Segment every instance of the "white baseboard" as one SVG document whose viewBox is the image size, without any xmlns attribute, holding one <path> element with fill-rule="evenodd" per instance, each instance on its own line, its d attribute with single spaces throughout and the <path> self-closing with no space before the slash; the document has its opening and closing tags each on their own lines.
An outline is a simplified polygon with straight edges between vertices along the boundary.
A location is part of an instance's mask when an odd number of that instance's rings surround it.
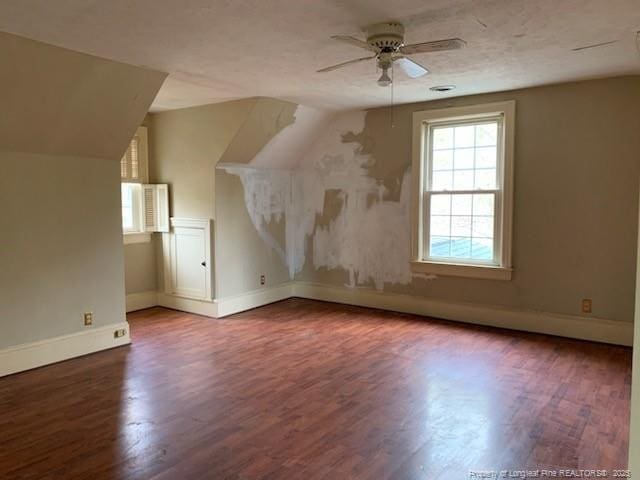
<svg viewBox="0 0 640 480">
<path fill-rule="evenodd" d="M 217 316 L 222 317 L 259 307 L 271 303 L 286 299 L 293 296 L 293 282 L 283 284 L 253 291 L 243 294 L 230 297 L 221 298 L 216 300 L 217 308 Z"/>
<path fill-rule="evenodd" d="M 34 342 L 18 345 L 0 350 L 0 377 L 73 358 L 130 343 L 129 326 L 127 322 L 120 322 L 101 327 L 91 328 L 70 334 Z M 115 338 L 114 331 L 124 329 L 126 333 L 123 337 Z"/>
<path fill-rule="evenodd" d="M 150 308 L 154 306 L 158 305 L 157 292 L 153 291 L 148 291 L 146 292 L 132 293 L 126 295 L 126 312 L 130 312 L 143 309 Z"/>
<path fill-rule="evenodd" d="M 164 293 L 157 293 L 157 305 L 164 307 L 195 314 L 212 317 L 218 317 L 217 304 L 212 301 L 197 300 Z"/>
<path fill-rule="evenodd" d="M 475 324 L 595 341 L 620 345 L 631 346 L 633 341 L 633 323 L 592 317 L 585 317 L 520 309 L 436 300 L 414 296 L 386 293 L 370 289 L 338 287 L 310 283 L 296 282 L 293 286 L 293 295 L 297 297 L 389 310 Z"/>
<path fill-rule="evenodd" d="M 300 282 L 290 282 L 283 284 L 209 302 L 194 300 L 161 293 L 156 294 L 156 304 L 165 307 L 216 318 L 226 316 L 292 297 L 305 298 L 421 315 L 430 317 L 481 325 L 553 335 L 620 345 L 631 346 L 633 342 L 633 326 L 632 322 L 511 308 L 506 307 L 437 300 L 422 297 L 381 292 L 373 289 L 339 287 L 320 284 Z M 145 308 L 154 305 L 146 304 Z M 146 299 L 151 300 L 151 294 Z"/>
</svg>

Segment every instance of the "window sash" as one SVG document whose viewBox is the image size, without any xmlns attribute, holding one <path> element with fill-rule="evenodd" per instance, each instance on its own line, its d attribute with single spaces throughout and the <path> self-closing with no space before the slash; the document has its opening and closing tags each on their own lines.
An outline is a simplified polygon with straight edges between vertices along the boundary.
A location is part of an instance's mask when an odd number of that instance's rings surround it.
<svg viewBox="0 0 640 480">
<path fill-rule="evenodd" d="M 123 233 L 140 233 L 144 231 L 142 220 L 142 190 L 140 184 L 134 183 L 123 182 L 121 190 L 122 225 Z M 125 226 L 124 221 L 124 209 L 126 208 L 131 210 L 132 226 Z M 131 201 L 131 205 L 125 205 L 124 198 L 125 194 L 126 189 L 130 195 Z"/>
<path fill-rule="evenodd" d="M 503 226 L 504 178 L 505 161 L 504 154 L 504 114 L 492 116 L 484 116 L 462 120 L 449 120 L 428 122 L 423 125 L 423 132 L 425 149 L 423 162 L 425 163 L 422 199 L 423 211 L 422 226 L 422 260 L 435 263 L 484 266 L 501 266 L 503 257 L 502 252 Z M 433 166 L 433 132 L 434 128 L 489 124 L 497 122 L 496 155 L 496 189 L 468 189 L 432 190 Z M 431 198 L 435 195 L 462 195 L 464 194 L 494 194 L 493 247 L 493 257 L 490 261 L 461 257 L 431 257 Z"/>
<path fill-rule="evenodd" d="M 502 192 L 499 190 L 474 190 L 470 191 L 460 191 L 452 192 L 448 191 L 438 192 L 427 191 L 423 192 L 424 217 L 423 222 L 423 239 L 422 252 L 424 252 L 424 260 L 437 263 L 447 263 L 477 265 L 494 266 L 500 266 L 502 257 L 501 232 L 500 219 L 502 215 Z M 431 236 L 430 232 L 431 222 L 431 200 L 432 196 L 441 195 L 466 195 L 468 194 L 492 194 L 494 198 L 493 243 L 493 256 L 491 260 L 476 259 L 465 257 L 453 257 L 431 256 L 430 251 Z M 449 215 L 450 218 L 455 215 Z"/>
</svg>

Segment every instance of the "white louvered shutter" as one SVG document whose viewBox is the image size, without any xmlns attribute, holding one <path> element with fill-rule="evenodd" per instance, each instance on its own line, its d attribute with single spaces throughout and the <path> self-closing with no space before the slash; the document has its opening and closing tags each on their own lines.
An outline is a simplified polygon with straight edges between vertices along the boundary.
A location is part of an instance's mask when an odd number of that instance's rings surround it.
<svg viewBox="0 0 640 480">
<path fill-rule="evenodd" d="M 168 188 L 168 184 L 144 184 L 142 194 L 144 232 L 169 232 Z"/>
</svg>

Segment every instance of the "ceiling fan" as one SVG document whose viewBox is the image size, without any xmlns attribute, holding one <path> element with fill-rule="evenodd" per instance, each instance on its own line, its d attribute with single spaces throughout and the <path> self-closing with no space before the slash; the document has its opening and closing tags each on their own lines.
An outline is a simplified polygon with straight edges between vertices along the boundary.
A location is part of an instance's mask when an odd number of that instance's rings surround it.
<svg viewBox="0 0 640 480">
<path fill-rule="evenodd" d="M 376 59 L 377 65 L 382 71 L 382 75 L 378 80 L 378 86 L 389 86 L 392 81 L 387 72 L 395 62 L 410 78 L 418 78 L 428 73 L 428 69 L 406 56 L 413 54 L 435 52 L 460 49 L 465 46 L 466 42 L 458 38 L 445 39 L 408 45 L 404 45 L 404 25 L 394 22 L 389 22 L 371 25 L 365 29 L 367 35 L 366 42 L 351 36 L 339 35 L 332 36 L 331 38 L 373 52 L 373 55 L 352 60 L 318 70 L 319 73 L 332 71 L 349 65 L 369 60 Z"/>
</svg>

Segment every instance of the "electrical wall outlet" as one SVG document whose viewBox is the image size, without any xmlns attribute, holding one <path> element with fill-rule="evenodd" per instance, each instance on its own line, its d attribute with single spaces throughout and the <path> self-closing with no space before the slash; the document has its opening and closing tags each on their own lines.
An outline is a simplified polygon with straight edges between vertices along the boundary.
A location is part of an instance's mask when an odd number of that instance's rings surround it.
<svg viewBox="0 0 640 480">
<path fill-rule="evenodd" d="M 84 315 L 84 324 L 85 326 L 89 326 L 92 325 L 93 321 L 93 312 L 85 312 Z"/>
<path fill-rule="evenodd" d="M 582 313 L 592 313 L 592 300 L 590 299 L 582 299 Z"/>
<path fill-rule="evenodd" d="M 124 329 L 119 329 L 114 331 L 114 338 L 118 338 L 122 337 L 126 335 L 126 330 Z"/>
<path fill-rule="evenodd" d="M 264 274 L 260 276 L 260 285 L 265 285 L 266 281 L 266 277 Z"/>
</svg>

